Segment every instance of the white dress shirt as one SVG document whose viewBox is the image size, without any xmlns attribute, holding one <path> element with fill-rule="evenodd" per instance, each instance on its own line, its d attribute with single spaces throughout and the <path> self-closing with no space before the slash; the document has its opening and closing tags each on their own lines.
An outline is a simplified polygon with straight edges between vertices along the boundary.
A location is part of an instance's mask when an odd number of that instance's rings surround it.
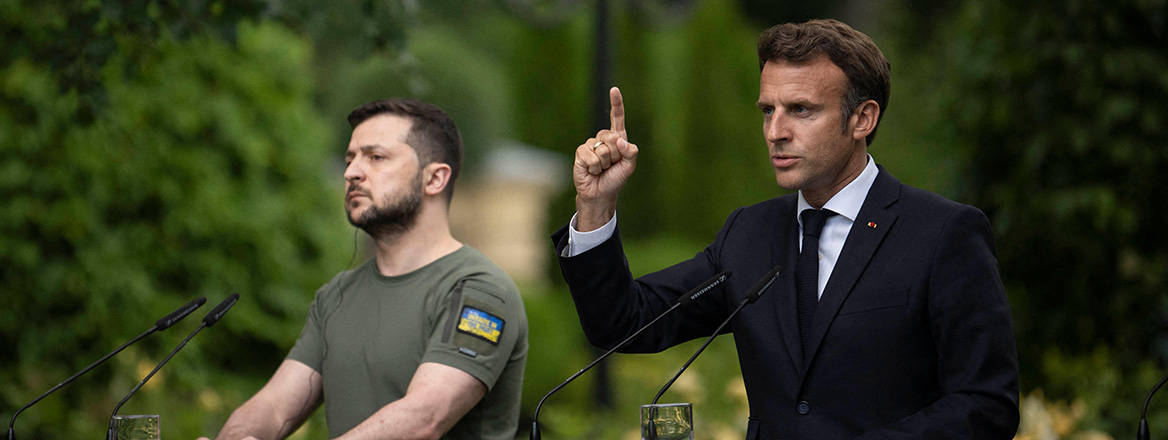
<svg viewBox="0 0 1168 440">
<path fill-rule="evenodd" d="M 870 154 L 864 169 L 856 178 L 828 200 L 822 208 L 831 210 L 837 214 L 828 218 L 820 235 L 819 246 L 819 268 L 817 292 L 820 298 L 842 250 L 845 241 L 874 181 L 878 171 Z M 798 197 L 796 217 L 799 229 L 800 252 L 802 249 L 802 223 L 799 215 L 805 210 L 814 209 L 806 200 L 800 190 Z"/>
<path fill-rule="evenodd" d="M 828 200 L 822 208 L 829 209 L 837 214 L 828 219 L 820 235 L 819 250 L 820 261 L 817 293 L 821 297 L 850 230 L 877 175 L 878 170 L 871 155 L 868 155 L 866 166 L 856 178 Z M 576 231 L 576 213 L 569 222 L 569 237 L 568 244 L 562 252 L 562 257 L 573 257 L 583 253 L 599 245 L 612 236 L 616 226 L 616 215 L 600 228 L 587 232 Z M 799 226 L 800 249 L 802 245 L 802 225 L 799 214 L 808 209 L 814 209 L 799 191 L 796 214 L 796 222 Z"/>
</svg>

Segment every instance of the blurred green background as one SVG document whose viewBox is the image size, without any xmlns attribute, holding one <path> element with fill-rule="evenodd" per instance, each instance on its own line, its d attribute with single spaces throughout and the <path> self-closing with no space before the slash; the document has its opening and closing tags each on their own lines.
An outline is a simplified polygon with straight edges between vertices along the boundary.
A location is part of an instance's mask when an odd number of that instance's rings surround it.
<svg viewBox="0 0 1168 440">
<path fill-rule="evenodd" d="M 466 141 L 469 177 L 501 143 L 518 143 L 555 153 L 564 162 L 557 195 L 544 205 L 543 236 L 566 222 L 573 209 L 567 166 L 574 148 L 595 131 L 591 78 L 598 49 L 611 56 L 611 81 L 625 92 L 630 136 L 642 149 L 638 170 L 622 196 L 622 226 L 634 272 L 645 273 L 690 256 L 711 240 L 731 209 L 780 195 L 765 157 L 757 109 L 756 35 L 771 24 L 814 17 L 838 17 L 874 37 L 893 65 L 893 93 L 872 156 L 903 181 L 984 209 L 994 225 L 1001 268 L 1011 302 L 1022 367 L 1023 423 L 1019 438 L 1131 438 L 1146 391 L 1164 374 L 1168 355 L 1168 174 L 1168 50 L 1168 0 L 833 1 L 792 5 L 760 0 L 610 0 L 606 15 L 608 45 L 596 48 L 597 2 L 561 0 L 310 1 L 306 0 L 40 1 L 0 0 L 0 340 L 0 413 L 7 422 L 13 411 L 193 297 L 204 295 L 213 303 L 235 290 L 244 297 L 222 323 L 197 337 L 121 411 L 161 414 L 167 439 L 213 434 L 233 409 L 261 386 L 294 341 L 316 288 L 367 253 L 342 216 L 340 176 L 348 110 L 375 97 L 410 96 L 439 104 L 455 118 Z M 660 355 L 617 355 L 609 364 L 609 404 L 597 402 L 595 376 L 587 376 L 549 401 L 540 415 L 546 437 L 570 439 L 635 439 L 636 411 L 698 345 L 694 341 Z M 16 430 L 20 438 L 98 437 L 115 403 L 196 324 L 193 319 L 145 340 L 20 416 Z M 592 358 L 547 243 L 544 274 L 521 280 L 531 327 L 523 413 L 528 418 L 541 395 Z M 732 342 L 721 337 L 664 399 L 695 402 L 699 438 L 733 439 L 744 435 L 746 407 Z M 1153 436 L 1168 436 L 1168 396 L 1152 404 Z M 320 410 L 294 438 L 325 438 Z"/>
</svg>

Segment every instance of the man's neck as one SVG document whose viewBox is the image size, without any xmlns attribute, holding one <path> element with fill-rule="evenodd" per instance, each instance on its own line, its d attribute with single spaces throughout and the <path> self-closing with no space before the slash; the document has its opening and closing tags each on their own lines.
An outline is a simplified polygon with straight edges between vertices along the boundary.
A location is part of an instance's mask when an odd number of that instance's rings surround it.
<svg viewBox="0 0 1168 440">
<path fill-rule="evenodd" d="M 390 236 L 385 235 L 373 237 L 376 249 L 376 264 L 379 272 L 386 276 L 397 276 L 412 272 L 432 262 L 461 248 L 462 244 L 451 235 L 445 209 L 426 209 L 435 207 L 424 207 L 417 217 L 413 226 L 404 232 Z"/>
<path fill-rule="evenodd" d="M 841 173 L 836 177 L 829 187 L 818 191 L 802 190 L 800 192 L 806 201 L 815 209 L 821 209 L 827 202 L 844 188 L 856 179 L 862 172 L 867 164 L 868 156 L 866 149 L 863 145 L 857 145 L 858 149 L 852 155 L 849 161 L 845 166 Z"/>
</svg>

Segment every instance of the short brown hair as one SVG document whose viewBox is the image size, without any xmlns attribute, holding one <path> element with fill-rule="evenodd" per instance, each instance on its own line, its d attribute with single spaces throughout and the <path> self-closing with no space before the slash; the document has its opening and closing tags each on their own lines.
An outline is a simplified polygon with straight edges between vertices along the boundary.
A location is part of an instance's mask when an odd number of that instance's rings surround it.
<svg viewBox="0 0 1168 440">
<path fill-rule="evenodd" d="M 419 158 L 419 167 L 435 162 L 448 164 L 451 168 L 451 176 L 444 191 L 448 201 L 452 199 L 455 181 L 459 173 L 463 150 L 461 136 L 452 119 L 436 105 L 405 98 L 391 98 L 369 102 L 353 110 L 346 118 L 353 129 L 369 118 L 381 114 L 389 114 L 403 117 L 411 120 L 411 127 L 405 142 L 414 149 Z"/>
<path fill-rule="evenodd" d="M 790 23 L 773 26 L 761 34 L 758 43 L 758 54 L 760 71 L 767 62 L 781 60 L 796 63 L 804 62 L 824 54 L 843 71 L 848 81 L 848 86 L 843 98 L 843 123 L 846 129 L 847 121 L 856 107 L 865 100 L 874 100 L 880 109 L 877 127 L 887 109 L 890 91 L 890 64 L 871 38 L 840 21 L 831 19 L 819 19 L 796 24 Z M 876 132 L 875 128 L 866 138 L 868 145 L 872 145 Z"/>
</svg>

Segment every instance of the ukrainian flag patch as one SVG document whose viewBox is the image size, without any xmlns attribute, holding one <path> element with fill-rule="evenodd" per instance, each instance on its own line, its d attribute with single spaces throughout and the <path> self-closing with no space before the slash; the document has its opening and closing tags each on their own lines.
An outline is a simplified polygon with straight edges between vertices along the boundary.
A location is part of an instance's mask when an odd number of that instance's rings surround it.
<svg viewBox="0 0 1168 440">
<path fill-rule="evenodd" d="M 459 332 L 467 334 L 497 345 L 504 327 L 505 321 L 498 317 L 477 308 L 470 306 L 464 306 L 461 312 L 459 322 L 457 328 Z"/>
</svg>

